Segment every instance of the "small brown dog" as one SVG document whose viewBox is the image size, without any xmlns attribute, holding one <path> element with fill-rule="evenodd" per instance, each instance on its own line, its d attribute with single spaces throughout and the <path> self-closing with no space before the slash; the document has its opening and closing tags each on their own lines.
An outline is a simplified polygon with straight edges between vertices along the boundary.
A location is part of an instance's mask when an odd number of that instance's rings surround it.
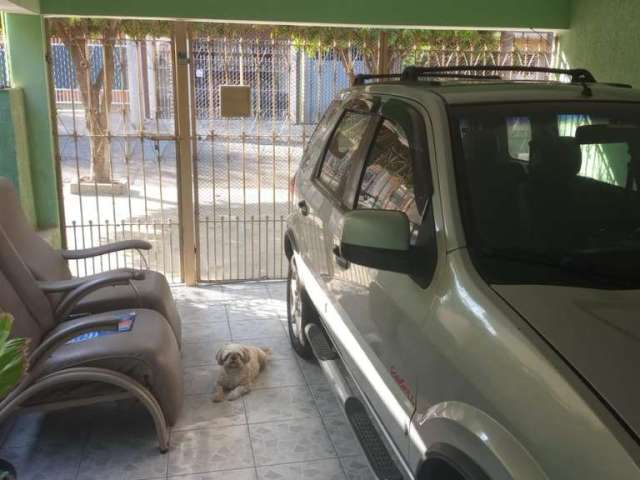
<svg viewBox="0 0 640 480">
<path fill-rule="evenodd" d="M 271 349 L 245 345 L 235 344 L 228 344 L 218 351 L 216 355 L 216 359 L 218 364 L 224 367 L 217 381 L 213 397 L 213 402 L 219 402 L 223 401 L 227 392 L 227 399 L 231 401 L 237 399 L 251 391 L 251 387 L 271 356 Z"/>
</svg>

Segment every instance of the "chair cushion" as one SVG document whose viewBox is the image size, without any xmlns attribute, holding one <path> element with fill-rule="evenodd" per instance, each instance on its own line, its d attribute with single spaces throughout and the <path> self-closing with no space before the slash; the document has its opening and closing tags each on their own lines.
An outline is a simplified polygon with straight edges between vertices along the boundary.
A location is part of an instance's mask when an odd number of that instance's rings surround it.
<svg viewBox="0 0 640 480">
<path fill-rule="evenodd" d="M 158 272 L 146 271 L 145 279 L 141 281 L 133 281 L 133 286 L 127 285 L 102 288 L 92 293 L 79 302 L 73 313 L 89 313 L 93 314 L 113 310 L 125 308 L 142 308 L 156 310 L 168 321 L 175 335 L 179 346 L 181 345 L 181 321 L 169 286 L 164 276 Z"/>
<path fill-rule="evenodd" d="M 96 319 L 109 316 L 136 312 L 136 317 L 132 329 L 127 332 L 115 333 L 76 343 L 66 344 L 58 348 L 52 356 L 34 368 L 33 373 L 39 376 L 73 367 L 89 367 L 104 368 L 122 373 L 134 379 L 150 390 L 159 403 L 170 426 L 177 420 L 183 402 L 183 374 L 180 353 L 174 334 L 166 321 L 155 311 L 144 309 L 133 310 L 121 310 L 97 315 L 90 317 Z M 72 387 L 65 391 L 72 397 L 78 396 Z M 86 321 L 87 317 L 71 321 L 71 323 Z M 46 395 L 40 399 L 51 401 L 51 397 Z M 58 326 L 52 333 L 58 331 Z"/>
</svg>

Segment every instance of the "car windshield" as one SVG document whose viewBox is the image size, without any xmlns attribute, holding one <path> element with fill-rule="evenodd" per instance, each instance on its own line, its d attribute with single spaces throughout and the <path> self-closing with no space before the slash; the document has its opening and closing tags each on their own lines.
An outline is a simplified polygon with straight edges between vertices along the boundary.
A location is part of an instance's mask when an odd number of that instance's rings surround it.
<svg viewBox="0 0 640 480">
<path fill-rule="evenodd" d="M 633 288 L 640 286 L 640 104 L 592 102 L 567 103 L 552 103 L 458 106 L 453 109 L 452 121 L 457 143 L 456 167 L 463 218 L 470 250 L 481 271 L 497 283 L 544 283 Z"/>
</svg>

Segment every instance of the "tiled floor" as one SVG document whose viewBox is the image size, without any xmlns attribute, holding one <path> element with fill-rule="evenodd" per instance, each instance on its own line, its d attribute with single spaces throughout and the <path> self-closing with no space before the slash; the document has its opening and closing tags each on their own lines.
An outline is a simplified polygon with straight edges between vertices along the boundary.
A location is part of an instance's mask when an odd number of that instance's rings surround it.
<svg viewBox="0 0 640 480">
<path fill-rule="evenodd" d="M 46 414 L 35 413 L 18 418 L 10 432 L 1 440 L 0 457 L 8 459 L 17 466 L 20 480 L 153 480 L 157 479 L 190 480 L 268 480 L 311 479 L 336 480 L 373 478 L 360 449 L 319 367 L 297 358 L 290 346 L 286 334 L 285 283 L 267 282 L 195 288 L 180 287 L 173 290 L 183 318 L 183 355 L 186 398 L 181 418 L 172 430 L 170 453 L 163 455 L 159 453 L 152 423 L 145 412 L 130 401 Z M 216 350 L 230 340 L 272 347 L 275 356 L 250 394 L 235 402 L 211 403 L 211 395 L 218 370 L 214 357 Z"/>
</svg>

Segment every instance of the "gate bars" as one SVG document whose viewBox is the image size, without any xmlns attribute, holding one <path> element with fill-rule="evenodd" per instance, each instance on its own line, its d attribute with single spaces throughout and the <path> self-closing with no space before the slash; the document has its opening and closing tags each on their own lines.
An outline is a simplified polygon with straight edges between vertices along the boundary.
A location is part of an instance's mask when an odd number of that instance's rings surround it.
<svg viewBox="0 0 640 480">
<path fill-rule="evenodd" d="M 349 86 L 350 80 L 335 44 L 315 53 L 309 53 L 305 45 L 288 39 L 274 39 L 259 33 L 252 34 L 245 28 L 226 35 L 191 33 L 191 61 L 195 204 L 199 280 L 207 282 L 284 278 L 288 272 L 282 245 L 287 215 L 291 212 L 290 177 L 296 169 L 304 147 L 323 111 L 342 89 Z M 456 48 L 426 50 L 416 48 L 404 56 L 404 63 L 420 65 L 523 65 L 552 66 L 551 44 L 544 48 L 501 51 L 482 48 L 473 51 Z M 223 85 L 247 85 L 251 87 L 252 115 L 247 118 L 222 118 L 220 110 L 219 88 Z M 353 74 L 368 72 L 368 65 L 361 53 L 363 46 L 353 43 L 348 51 L 352 58 Z M 393 65 L 399 72 L 402 65 Z"/>
<path fill-rule="evenodd" d="M 57 137 L 60 176 L 65 223 L 63 232 L 67 248 L 87 248 L 120 240 L 138 238 L 150 241 L 154 249 L 144 258 L 137 252 L 122 252 L 106 255 L 96 259 L 74 261 L 70 266 L 74 275 L 89 275 L 113 268 L 146 266 L 163 273 L 173 283 L 182 281 L 181 231 L 178 208 L 175 117 L 174 112 L 174 77 L 171 39 L 149 37 L 145 40 L 133 40 L 120 36 L 116 38 L 93 38 L 86 42 L 85 48 L 75 52 L 76 56 L 84 56 L 89 65 L 94 94 L 83 103 L 75 65 L 67 48 L 59 39 L 51 38 L 49 51 L 51 80 L 54 87 L 56 104 L 54 133 Z M 105 184 L 91 178 L 92 153 L 99 141 L 103 142 L 112 184 Z M 87 119 L 87 111 L 106 108 L 105 129 L 91 128 Z M 113 64 L 110 76 L 103 45 L 106 41 L 113 42 Z M 104 82 L 113 81 L 113 101 L 105 102 Z M 100 75 L 105 76 L 100 87 Z M 94 104 L 102 101 L 102 106 Z"/>
<path fill-rule="evenodd" d="M 282 242 L 291 205 L 290 179 L 297 167 L 303 149 L 324 109 L 357 73 L 368 73 L 372 63 L 362 53 L 366 45 L 351 43 L 347 49 L 329 41 L 324 49 L 312 51 L 303 43 L 286 38 L 275 39 L 243 27 L 228 34 L 207 34 L 195 24 L 175 22 L 173 38 L 151 36 L 139 41 L 120 35 L 113 39 L 92 38 L 86 43 L 85 56 L 90 63 L 93 83 L 100 74 L 113 85 L 105 131 L 97 132 L 88 127 L 85 114 L 95 106 L 84 105 L 72 56 L 60 39 L 51 38 L 50 67 L 56 102 L 56 128 L 65 222 L 64 231 L 68 248 L 85 248 L 127 238 L 143 238 L 155 246 L 145 260 L 134 252 L 111 254 L 95 260 L 77 261 L 72 267 L 76 275 L 87 275 L 114 267 L 144 266 L 144 261 L 174 282 L 214 282 L 283 278 L 288 273 Z M 403 53 L 402 61 L 392 69 L 399 71 L 404 64 L 431 66 L 455 65 L 510 65 L 553 66 L 552 36 L 530 48 L 500 47 L 414 49 Z M 219 91 L 221 85 L 249 85 L 251 90 L 251 116 L 246 118 L 222 118 Z M 92 143 L 105 138 L 112 180 L 116 185 L 109 188 L 90 180 Z M 106 75 L 104 41 L 114 42 L 112 74 Z M 348 73 L 342 60 L 348 55 L 352 70 Z"/>
<path fill-rule="evenodd" d="M 196 216 L 198 229 L 199 275 L 202 281 L 219 281 L 282 278 L 286 273 L 282 244 L 286 217 L 290 211 L 289 183 L 312 125 L 296 120 L 296 99 L 299 94 L 297 55 L 289 42 L 262 38 L 215 38 L 197 35 L 192 41 L 192 80 L 195 144 L 194 164 L 196 193 Z M 219 91 L 220 85 L 247 85 L 251 87 L 252 116 L 247 118 L 221 118 Z"/>
</svg>

